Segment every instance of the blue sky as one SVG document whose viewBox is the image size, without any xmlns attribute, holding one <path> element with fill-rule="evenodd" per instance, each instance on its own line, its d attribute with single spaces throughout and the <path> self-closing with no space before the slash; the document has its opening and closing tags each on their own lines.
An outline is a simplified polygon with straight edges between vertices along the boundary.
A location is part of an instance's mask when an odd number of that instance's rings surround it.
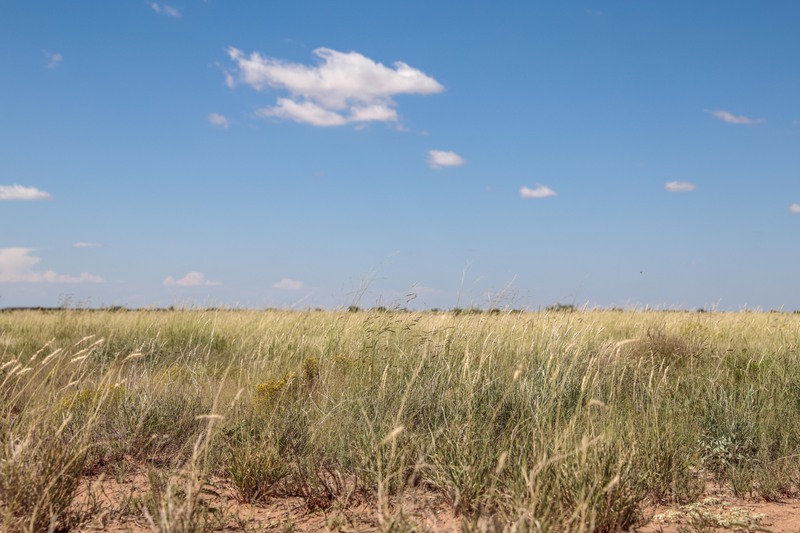
<svg viewBox="0 0 800 533">
<path fill-rule="evenodd" d="M 304 2 L 239 2 L 171 0 L 165 2 L 0 2 L 0 306 L 57 305 L 66 301 L 95 306 L 221 305 L 251 307 L 409 306 L 414 308 L 499 305 L 533 309 L 559 302 L 593 306 L 626 306 L 800 309 L 800 56 L 800 4 L 793 2 Z"/>
</svg>

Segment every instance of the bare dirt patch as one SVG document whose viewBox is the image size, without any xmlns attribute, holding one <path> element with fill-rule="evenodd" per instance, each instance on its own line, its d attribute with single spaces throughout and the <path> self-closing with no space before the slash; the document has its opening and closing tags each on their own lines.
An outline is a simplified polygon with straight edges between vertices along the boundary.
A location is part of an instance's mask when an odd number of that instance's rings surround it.
<svg viewBox="0 0 800 533">
<path fill-rule="evenodd" d="M 648 509 L 645 516 L 651 517 L 647 525 L 636 530 L 640 533 L 678 533 L 694 531 L 740 531 L 747 532 L 764 531 L 776 533 L 800 533 L 800 498 L 787 498 L 781 501 L 768 501 L 755 497 L 737 497 L 727 487 L 708 484 L 705 493 L 697 502 L 684 505 L 658 506 Z"/>
<path fill-rule="evenodd" d="M 456 532 L 461 530 L 461 520 L 454 515 L 452 508 L 437 494 L 418 489 L 406 490 L 401 498 L 391 499 L 381 513 L 379 502 L 374 498 L 349 499 L 348 505 L 335 501 L 326 508 L 310 508 L 306 499 L 299 497 L 280 497 L 270 498 L 263 502 L 248 504 L 237 502 L 233 488 L 222 480 L 211 482 L 202 500 L 209 510 L 209 529 L 220 531 L 272 531 L 303 532 L 334 531 L 338 532 L 373 531 L 391 529 L 392 524 L 398 530 L 416 529 L 421 531 Z M 144 511 L 151 488 L 146 473 L 138 472 L 119 479 L 101 476 L 85 480 L 72 506 L 76 516 L 85 517 L 77 532 L 104 531 L 140 533 L 154 531 Z"/>
<path fill-rule="evenodd" d="M 333 502 L 326 508 L 310 508 L 307 500 L 299 497 L 278 497 L 254 504 L 237 503 L 233 488 L 220 479 L 211 483 L 203 501 L 209 510 L 209 528 L 218 531 L 353 532 L 386 530 L 393 526 L 400 531 L 412 529 L 436 532 L 459 532 L 464 525 L 462 519 L 454 514 L 453 508 L 438 494 L 420 489 L 406 490 L 402 497 L 389 501 L 383 513 L 375 497 L 349 498 L 347 502 Z M 793 498 L 771 503 L 762 499 L 736 497 L 729 489 L 709 484 L 703 496 L 696 502 L 684 505 L 656 506 L 644 510 L 649 523 L 635 530 L 641 533 L 669 533 L 726 531 L 800 533 L 800 499 Z M 117 479 L 106 476 L 86 478 L 73 506 L 76 515 L 86 517 L 77 531 L 149 532 L 154 530 L 142 510 L 151 489 L 146 473 L 139 471 Z"/>
</svg>

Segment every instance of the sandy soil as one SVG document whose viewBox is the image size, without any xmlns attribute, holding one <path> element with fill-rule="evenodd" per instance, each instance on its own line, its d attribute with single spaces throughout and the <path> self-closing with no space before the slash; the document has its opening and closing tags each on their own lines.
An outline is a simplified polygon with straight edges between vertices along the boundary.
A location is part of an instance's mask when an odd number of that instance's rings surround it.
<svg viewBox="0 0 800 533">
<path fill-rule="evenodd" d="M 425 531 L 457 532 L 461 530 L 461 522 L 440 496 L 429 492 L 413 490 L 405 492 L 402 501 L 388 501 L 386 513 L 378 513 L 379 503 L 373 498 L 352 495 L 346 503 L 334 501 L 326 508 L 310 509 L 305 499 L 298 497 L 270 498 L 263 502 L 247 504 L 237 502 L 232 488 L 217 480 L 209 488 L 209 493 L 202 498 L 213 510 L 211 529 L 221 531 L 270 531 L 303 532 L 334 531 L 341 532 L 381 530 L 393 522 L 403 531 L 413 524 Z M 97 531 L 128 532 L 134 533 L 155 531 L 153 526 L 141 510 L 151 486 L 144 473 L 135 473 L 120 479 L 101 477 L 86 480 L 75 500 L 76 513 L 91 517 L 77 530 L 82 532 Z"/>
<path fill-rule="evenodd" d="M 736 497 L 729 488 L 709 483 L 706 487 L 705 493 L 696 503 L 680 506 L 659 506 L 646 510 L 646 516 L 650 518 L 647 525 L 638 529 L 639 533 L 676 533 L 690 531 L 765 531 L 777 533 L 800 533 L 800 499 L 788 498 L 778 501 L 766 501 L 760 498 L 752 498 Z"/>
<path fill-rule="evenodd" d="M 461 520 L 440 496 L 419 490 L 406 491 L 401 501 L 389 501 L 388 510 L 382 514 L 378 512 L 378 502 L 373 498 L 352 496 L 347 502 L 333 502 L 326 508 L 310 509 L 304 499 L 297 497 L 272 498 L 257 504 L 238 503 L 230 486 L 214 481 L 204 499 L 213 509 L 211 528 L 220 531 L 261 531 L 306 532 L 329 531 L 346 532 L 383 530 L 393 520 L 401 532 L 415 525 L 424 531 L 457 532 L 462 528 Z M 709 485 L 704 496 L 693 504 L 681 506 L 658 506 L 644 510 L 650 522 L 635 531 L 642 533 L 674 533 L 694 531 L 770 531 L 776 533 L 800 533 L 800 498 L 776 502 L 736 497 L 723 487 Z M 86 480 L 76 500 L 75 509 L 89 518 L 77 531 L 147 532 L 155 530 L 141 510 L 150 486 L 144 473 L 135 473 L 120 479 L 102 477 Z"/>
</svg>

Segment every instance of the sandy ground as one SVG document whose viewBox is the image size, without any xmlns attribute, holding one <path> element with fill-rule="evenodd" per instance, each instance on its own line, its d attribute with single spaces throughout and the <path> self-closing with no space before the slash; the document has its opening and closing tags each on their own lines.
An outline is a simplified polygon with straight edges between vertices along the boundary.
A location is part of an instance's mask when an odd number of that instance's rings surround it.
<svg viewBox="0 0 800 533">
<path fill-rule="evenodd" d="M 706 485 L 705 493 L 696 503 L 680 506 L 659 506 L 646 510 L 646 516 L 650 519 L 647 525 L 636 530 L 641 533 L 675 533 L 693 531 L 703 532 L 718 531 L 765 531 L 777 533 L 800 533 L 800 499 L 788 498 L 778 501 L 766 501 L 760 498 L 750 498 L 736 497 L 729 488 L 710 483 Z"/>
<path fill-rule="evenodd" d="M 345 502 L 334 501 L 324 508 L 310 509 L 305 499 L 298 497 L 271 498 L 255 504 L 237 503 L 233 489 L 222 482 L 213 482 L 202 499 L 213 509 L 210 529 L 220 531 L 264 531 L 305 532 L 331 531 L 342 532 L 381 530 L 394 523 L 399 531 L 407 530 L 413 525 L 424 531 L 461 532 L 461 522 L 441 497 L 433 493 L 413 490 L 405 492 L 402 501 L 389 501 L 384 514 L 378 512 L 379 504 L 376 499 L 353 495 Z M 75 500 L 76 513 L 91 516 L 77 531 L 148 532 L 157 530 L 141 510 L 151 486 L 145 474 L 137 473 L 118 479 L 103 477 L 86 480 Z"/>
<path fill-rule="evenodd" d="M 333 502 L 326 508 L 310 509 L 303 498 L 295 497 L 272 498 L 257 504 L 238 503 L 231 488 L 215 481 L 204 498 L 213 510 L 210 528 L 217 531 L 344 532 L 385 530 L 393 520 L 397 531 L 409 530 L 414 524 L 419 530 L 438 532 L 462 532 L 462 521 L 439 495 L 422 491 L 406 491 L 401 501 L 389 502 L 389 512 L 378 513 L 378 502 L 373 498 L 351 496 L 347 502 Z M 730 490 L 721 487 L 709 485 L 704 496 L 693 504 L 681 506 L 656 506 L 643 511 L 650 522 L 634 531 L 641 533 L 669 533 L 727 531 L 768 531 L 776 533 L 800 533 L 800 499 L 789 499 L 777 502 L 734 497 Z M 147 532 L 156 530 L 141 510 L 150 486 L 144 473 L 135 473 L 120 479 L 101 477 L 85 481 L 76 500 L 75 510 L 88 518 L 77 531 Z"/>
</svg>

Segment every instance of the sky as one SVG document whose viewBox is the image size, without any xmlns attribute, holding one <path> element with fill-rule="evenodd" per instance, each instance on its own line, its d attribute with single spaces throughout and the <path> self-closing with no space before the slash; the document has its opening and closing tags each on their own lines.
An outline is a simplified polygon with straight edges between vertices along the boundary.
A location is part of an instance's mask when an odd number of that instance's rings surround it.
<svg viewBox="0 0 800 533">
<path fill-rule="evenodd" d="M 800 309 L 800 3 L 792 1 L 583 1 L 225 2 L 218 0 L 32 2 L 0 0 L 0 306 L 204 306 L 305 308 L 370 307 L 446 308 L 475 306 L 536 309 L 559 303 L 586 306 L 675 309 Z"/>
</svg>

